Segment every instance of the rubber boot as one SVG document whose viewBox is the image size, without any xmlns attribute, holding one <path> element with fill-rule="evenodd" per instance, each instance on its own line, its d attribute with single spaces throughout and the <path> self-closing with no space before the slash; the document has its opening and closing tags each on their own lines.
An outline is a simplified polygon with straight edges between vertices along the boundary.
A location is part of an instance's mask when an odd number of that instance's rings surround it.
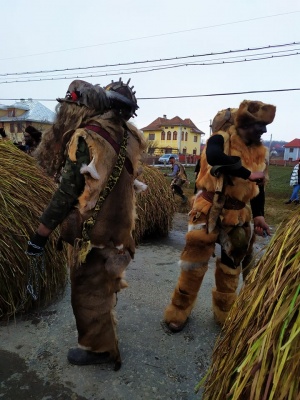
<svg viewBox="0 0 300 400">
<path fill-rule="evenodd" d="M 215 278 L 216 286 L 212 291 L 213 311 L 216 322 L 223 325 L 228 315 L 231 308 L 237 297 L 236 290 L 238 286 L 239 280 L 239 276 L 241 271 L 241 267 L 234 269 L 227 266 L 221 263 L 220 259 L 217 259 L 215 274 Z"/>
<path fill-rule="evenodd" d="M 191 270 L 181 270 L 178 282 L 172 295 L 171 302 L 167 307 L 164 314 L 164 319 L 167 324 L 169 328 L 172 332 L 178 332 L 182 330 L 185 325 L 190 314 L 194 306 L 197 296 L 199 290 L 205 274 L 207 270 L 208 266 L 207 265 L 200 268 L 195 269 Z"/>
</svg>

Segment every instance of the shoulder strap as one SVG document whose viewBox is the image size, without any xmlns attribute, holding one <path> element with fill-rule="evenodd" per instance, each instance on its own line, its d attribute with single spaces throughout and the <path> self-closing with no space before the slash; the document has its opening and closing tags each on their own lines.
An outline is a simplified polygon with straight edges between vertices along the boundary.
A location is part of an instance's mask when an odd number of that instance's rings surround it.
<svg viewBox="0 0 300 400">
<path fill-rule="evenodd" d="M 87 125 L 83 128 L 93 131 L 98 134 L 106 140 L 113 147 L 117 154 L 119 154 L 120 149 L 120 145 L 116 142 L 114 140 L 109 134 L 107 131 L 106 131 L 101 127 L 97 125 Z M 125 156 L 125 160 L 124 165 L 127 170 L 129 174 L 133 175 L 133 167 L 131 162 L 129 158 Z"/>
</svg>

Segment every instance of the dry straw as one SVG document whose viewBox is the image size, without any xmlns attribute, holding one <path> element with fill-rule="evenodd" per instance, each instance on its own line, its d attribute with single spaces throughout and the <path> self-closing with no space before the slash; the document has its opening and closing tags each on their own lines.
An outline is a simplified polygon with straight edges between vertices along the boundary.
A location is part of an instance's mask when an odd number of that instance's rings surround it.
<svg viewBox="0 0 300 400">
<path fill-rule="evenodd" d="M 299 209 L 292 216 L 292 217 L 278 228 L 261 259 L 249 275 L 215 345 L 212 360 L 212 364 L 205 381 L 200 382 L 196 390 L 204 384 L 203 400 L 300 400 L 300 394 L 300 283 L 300 226 Z"/>
<path fill-rule="evenodd" d="M 45 254 L 45 272 L 39 271 L 36 275 L 40 282 L 39 297 L 35 303 L 26 289 L 30 275 L 30 259 L 25 253 L 28 239 L 36 229 L 39 218 L 50 199 L 55 189 L 55 185 L 51 179 L 46 176 L 36 164 L 34 159 L 18 149 L 14 144 L 1 140 L 0 145 L 0 274 L 0 318 L 7 318 L 19 312 L 25 312 L 32 308 L 47 304 L 58 296 L 64 289 L 67 277 L 66 261 L 64 252 L 58 253 L 55 248 L 58 232 L 54 232 L 47 244 Z"/>
<path fill-rule="evenodd" d="M 138 217 L 136 222 L 135 237 L 136 242 L 139 243 L 142 239 L 151 236 L 159 237 L 166 236 L 171 228 L 174 215 L 176 208 L 176 204 L 170 186 L 163 174 L 158 169 L 154 167 L 143 165 L 143 173 L 138 179 L 147 184 L 149 189 L 137 195 L 137 215 Z"/>
</svg>

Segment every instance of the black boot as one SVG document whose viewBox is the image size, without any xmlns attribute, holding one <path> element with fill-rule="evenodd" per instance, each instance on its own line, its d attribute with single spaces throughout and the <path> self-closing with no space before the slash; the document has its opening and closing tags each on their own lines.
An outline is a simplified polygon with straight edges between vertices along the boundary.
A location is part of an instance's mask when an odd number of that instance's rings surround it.
<svg viewBox="0 0 300 400">
<path fill-rule="evenodd" d="M 283 204 L 291 204 L 292 202 L 290 199 Z"/>
<path fill-rule="evenodd" d="M 295 205 L 299 205 L 300 201 L 299 200 L 295 200 L 293 202 Z"/>
<path fill-rule="evenodd" d="M 67 358 L 70 363 L 76 365 L 84 365 L 101 364 L 110 362 L 112 360 L 109 353 L 110 352 L 98 353 L 84 350 L 80 348 L 73 348 L 68 351 L 68 353 Z"/>
</svg>

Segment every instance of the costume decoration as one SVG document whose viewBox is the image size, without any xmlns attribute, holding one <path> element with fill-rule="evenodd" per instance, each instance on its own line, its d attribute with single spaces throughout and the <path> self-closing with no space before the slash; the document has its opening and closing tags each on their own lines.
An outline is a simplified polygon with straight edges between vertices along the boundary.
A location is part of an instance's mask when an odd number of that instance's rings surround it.
<svg viewBox="0 0 300 400">
<path fill-rule="evenodd" d="M 113 81 L 108 85 L 105 88 L 108 97 L 111 103 L 111 107 L 115 109 L 119 109 L 120 114 L 127 120 L 128 120 L 132 117 L 136 116 L 136 111 L 139 107 L 138 108 L 137 101 L 135 95 L 136 91 L 133 91 L 134 86 L 130 87 L 129 88 L 130 78 L 125 85 L 120 78 L 118 82 Z"/>
</svg>

